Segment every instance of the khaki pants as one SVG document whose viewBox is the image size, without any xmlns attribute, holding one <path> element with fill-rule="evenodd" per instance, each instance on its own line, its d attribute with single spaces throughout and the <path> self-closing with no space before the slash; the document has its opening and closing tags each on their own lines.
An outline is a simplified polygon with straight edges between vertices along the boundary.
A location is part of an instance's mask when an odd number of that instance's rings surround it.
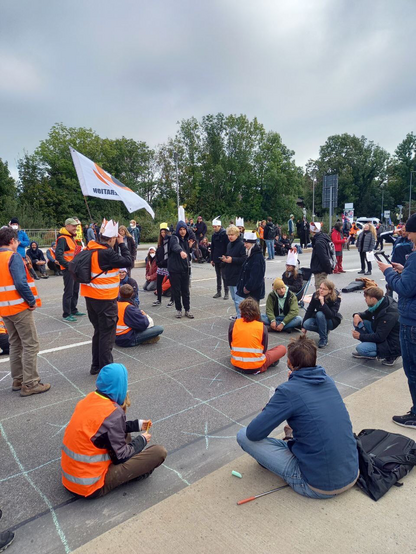
<svg viewBox="0 0 416 554">
<path fill-rule="evenodd" d="M 328 276 L 328 274 L 327 274 L 323 272 L 319 273 L 316 273 L 314 274 L 315 278 L 315 286 L 316 290 L 318 290 L 320 285 Z"/>
<path fill-rule="evenodd" d="M 39 343 L 36 328 L 32 311 L 27 309 L 19 313 L 11 316 L 4 316 L 3 319 L 9 336 L 10 350 L 10 359 L 11 375 L 13 380 L 17 380 L 28 386 L 35 386 L 40 380 L 37 368 L 37 355 L 39 351 Z"/>
</svg>

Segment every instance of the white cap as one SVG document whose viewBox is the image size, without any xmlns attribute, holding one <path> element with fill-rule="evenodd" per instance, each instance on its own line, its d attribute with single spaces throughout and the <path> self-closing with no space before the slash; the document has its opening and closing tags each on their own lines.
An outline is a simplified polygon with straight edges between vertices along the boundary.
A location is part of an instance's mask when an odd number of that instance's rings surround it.
<svg viewBox="0 0 416 554">
<path fill-rule="evenodd" d="M 100 233 L 100 234 L 105 237 L 110 238 L 117 237 L 118 235 L 118 226 L 119 226 L 118 222 L 114 222 L 113 220 L 108 221 L 104 218 L 101 226 Z"/>
<path fill-rule="evenodd" d="M 212 220 L 212 225 L 215 226 L 221 226 L 221 223 L 220 216 L 218 216 Z"/>
<path fill-rule="evenodd" d="M 256 233 L 252 232 L 245 232 L 244 235 L 244 242 L 256 242 L 257 240 L 257 238 Z"/>
<path fill-rule="evenodd" d="M 237 217 L 236 220 L 236 226 L 239 227 L 244 227 L 244 218 L 241 218 Z"/>
<path fill-rule="evenodd" d="M 321 223 L 319 222 L 311 222 L 310 225 L 310 232 L 316 233 L 321 231 Z"/>
<path fill-rule="evenodd" d="M 298 262 L 298 256 L 295 250 L 291 249 L 288 252 L 286 263 L 288 265 L 290 265 L 296 267 Z"/>
</svg>

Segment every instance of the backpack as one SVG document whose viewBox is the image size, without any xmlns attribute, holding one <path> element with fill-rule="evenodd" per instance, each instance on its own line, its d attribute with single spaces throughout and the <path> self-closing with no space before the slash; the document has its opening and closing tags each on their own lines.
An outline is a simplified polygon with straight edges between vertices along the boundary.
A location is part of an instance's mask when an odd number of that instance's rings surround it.
<svg viewBox="0 0 416 554">
<path fill-rule="evenodd" d="M 336 256 L 336 252 L 334 243 L 331 241 L 329 241 L 328 244 L 329 259 L 332 271 L 334 270 L 337 264 Z"/>
<path fill-rule="evenodd" d="M 101 275 L 105 271 L 101 271 L 99 274 L 92 278 L 91 275 L 91 264 L 92 254 L 99 249 L 86 249 L 77 254 L 71 262 L 70 260 L 68 269 L 72 276 L 75 282 L 86 284 L 91 283 L 91 281 Z"/>
<path fill-rule="evenodd" d="M 365 429 L 356 436 L 359 461 L 360 474 L 357 484 L 369 497 L 376 501 L 380 499 L 392 486 L 403 486 L 397 482 L 410 472 L 416 463 L 416 443 L 411 439 L 402 435 L 381 430 Z"/>
</svg>

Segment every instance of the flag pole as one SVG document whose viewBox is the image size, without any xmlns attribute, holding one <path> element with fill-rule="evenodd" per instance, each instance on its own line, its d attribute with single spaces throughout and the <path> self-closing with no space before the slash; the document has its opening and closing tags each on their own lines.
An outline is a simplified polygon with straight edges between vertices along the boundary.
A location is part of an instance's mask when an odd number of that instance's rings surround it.
<svg viewBox="0 0 416 554">
<path fill-rule="evenodd" d="M 94 223 L 90 210 L 86 197 L 87 196 L 83 196 L 87 209 L 90 219 L 90 222 L 93 223 Z"/>
</svg>

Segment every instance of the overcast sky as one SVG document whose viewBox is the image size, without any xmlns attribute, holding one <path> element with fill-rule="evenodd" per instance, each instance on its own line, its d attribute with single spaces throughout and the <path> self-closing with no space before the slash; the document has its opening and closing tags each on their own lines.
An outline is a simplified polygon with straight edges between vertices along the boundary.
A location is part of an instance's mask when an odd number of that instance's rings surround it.
<svg viewBox="0 0 416 554">
<path fill-rule="evenodd" d="M 408 132 L 415 131 L 416 113 L 415 23 L 416 0 L 69 0 L 1 0 L 0 8 L 0 158 L 7 161 L 15 177 L 16 160 L 27 150 L 30 154 L 57 121 L 74 127 L 90 127 L 103 137 L 115 138 L 123 136 L 145 141 L 153 147 L 175 134 L 179 119 L 219 112 L 257 117 L 266 128 L 280 133 L 285 144 L 295 152 L 295 159 L 299 166 L 318 156 L 319 148 L 330 135 L 346 132 L 365 136 L 392 152 Z"/>
</svg>

